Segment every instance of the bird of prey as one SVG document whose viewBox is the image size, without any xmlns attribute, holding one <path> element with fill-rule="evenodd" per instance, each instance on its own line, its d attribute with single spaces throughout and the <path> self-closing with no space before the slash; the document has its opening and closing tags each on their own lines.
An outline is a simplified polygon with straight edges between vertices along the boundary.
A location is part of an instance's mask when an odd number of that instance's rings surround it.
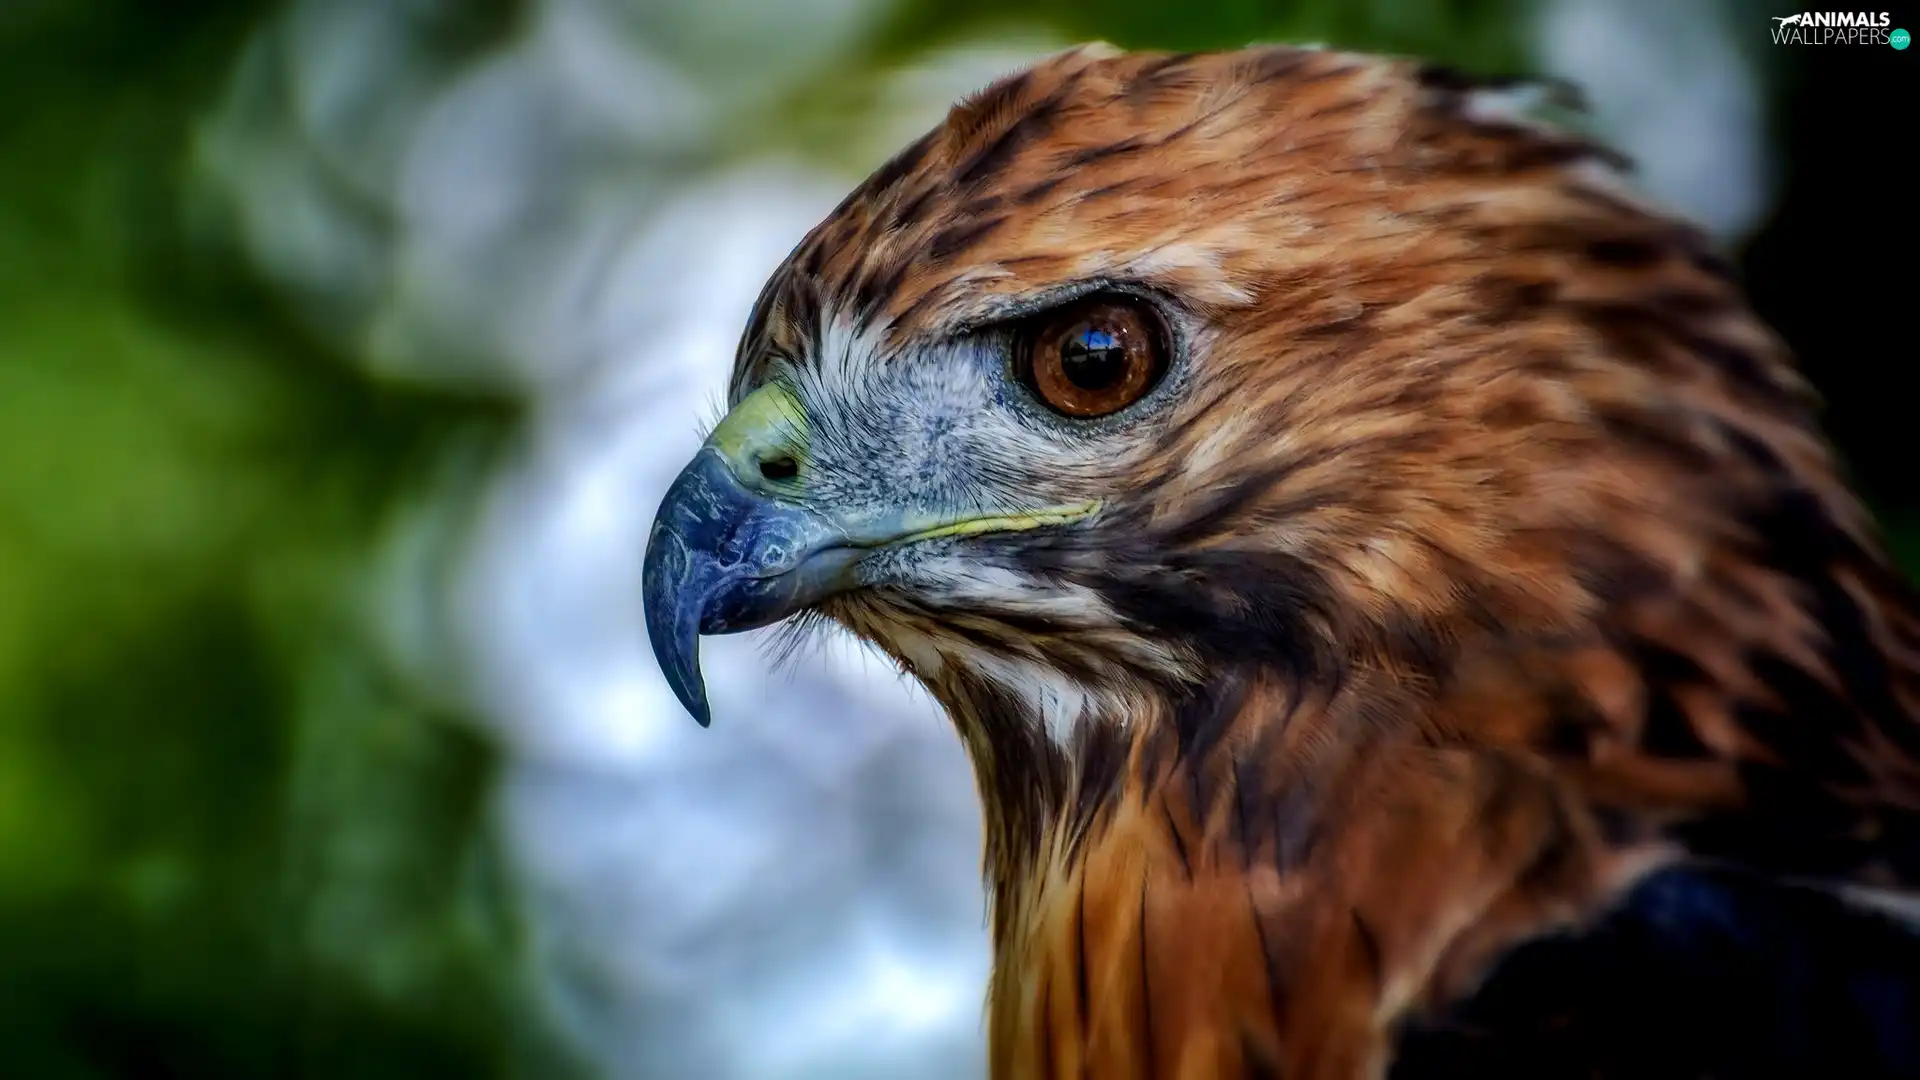
<svg viewBox="0 0 1920 1080">
<path fill-rule="evenodd" d="M 1176 56 L 1093 45 L 1055 55 L 976 94 L 871 176 L 801 242 L 764 288 L 738 350 L 726 415 L 669 490 L 648 540 L 643 599 L 655 654 L 685 705 L 707 723 L 696 639 L 802 616 L 838 624 L 881 649 L 943 704 L 978 776 L 994 964 L 986 1019 L 993 1078 L 1735 1077 L 1920 1075 L 1920 952 L 1903 906 L 1920 882 L 1920 608 L 1817 429 L 1817 401 L 1705 237 L 1632 193 L 1615 154 L 1522 108 L 1524 87 L 1406 60 L 1283 46 Z"/>
</svg>

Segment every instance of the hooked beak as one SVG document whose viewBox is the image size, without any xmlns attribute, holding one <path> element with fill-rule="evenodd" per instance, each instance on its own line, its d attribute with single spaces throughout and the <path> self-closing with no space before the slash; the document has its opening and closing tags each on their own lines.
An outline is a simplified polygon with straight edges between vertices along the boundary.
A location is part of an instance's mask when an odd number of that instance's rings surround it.
<svg viewBox="0 0 1920 1080">
<path fill-rule="evenodd" d="M 775 383 L 755 391 L 733 409 L 669 488 L 651 529 L 643 570 L 645 622 L 656 659 L 678 699 L 702 726 L 710 724 L 710 710 L 698 661 L 698 637 L 764 627 L 862 584 L 855 571 L 862 560 L 877 548 L 938 537 L 1022 530 L 1074 521 L 1093 513 L 1098 503 L 1012 513 L 957 515 L 891 508 L 858 514 L 811 505 L 805 495 L 810 470 L 807 417 L 790 391 Z"/>
<path fill-rule="evenodd" d="M 769 625 L 854 584 L 851 571 L 862 552 L 824 518 L 798 504 L 764 496 L 745 487 L 717 451 L 705 446 L 671 485 L 653 525 L 644 564 L 643 591 L 646 624 L 655 655 L 675 695 L 703 727 L 711 722 L 698 660 L 698 635 L 741 631 Z"/>
</svg>

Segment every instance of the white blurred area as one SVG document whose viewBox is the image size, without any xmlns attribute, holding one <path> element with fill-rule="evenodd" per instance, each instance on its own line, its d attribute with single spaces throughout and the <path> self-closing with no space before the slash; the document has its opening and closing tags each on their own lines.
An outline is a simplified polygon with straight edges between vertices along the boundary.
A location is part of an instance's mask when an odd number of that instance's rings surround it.
<svg viewBox="0 0 1920 1080">
<path fill-rule="evenodd" d="M 1554 0 L 1543 7 L 1530 30 L 1540 66 L 1581 85 L 1590 101 L 1594 123 L 1612 144 L 1636 161 L 1635 185 L 1660 202 L 1696 221 L 1724 244 L 1742 240 L 1761 225 L 1774 195 L 1774 169 L 1768 146 L 1763 88 L 1752 57 L 1737 44 L 1743 39 L 1756 40 L 1766 21 L 1752 6 L 1721 0 L 1675 3 L 1670 0 Z"/>
<path fill-rule="evenodd" d="M 847 68 L 881 0 L 539 0 L 496 36 L 458 48 L 473 6 L 460 0 L 301 0 L 260 30 L 201 135 L 200 163 L 235 211 L 249 255 L 323 333 L 388 377 L 484 388 L 526 401 L 532 418 L 514 456 L 472 482 L 451 463 L 445 493 L 394 527 L 379 606 L 396 664 L 486 723 L 509 751 L 496 819 L 531 926 L 529 965 L 544 1016 L 594 1073 L 622 1080 L 982 1076 L 982 1002 L 987 966 L 972 776 L 942 716 L 884 662 L 842 637 L 771 672 L 762 633 L 706 640 L 703 653 L 716 722 L 703 732 L 679 708 L 656 669 L 641 622 L 639 573 L 647 526 L 666 487 L 716 413 L 737 337 L 766 274 L 864 171 L 991 77 L 1065 43 L 1038 32 L 919 57 L 880 81 L 879 113 L 834 117 L 814 146 L 781 139 L 767 119 Z M 1721 149 L 1757 156 L 1760 136 L 1752 80 L 1739 71 L 1703 75 L 1697 55 L 1633 53 L 1635 77 L 1704 88 L 1688 110 L 1641 118 L 1637 146 L 1666 198 L 1731 233 L 1752 223 L 1762 199 L 1738 185 L 1761 170 L 1703 171 Z M 1603 120 L 1639 82 L 1609 78 L 1606 49 L 1638 49 L 1591 0 L 1564 0 L 1541 25 L 1542 56 L 1594 85 Z"/>
</svg>

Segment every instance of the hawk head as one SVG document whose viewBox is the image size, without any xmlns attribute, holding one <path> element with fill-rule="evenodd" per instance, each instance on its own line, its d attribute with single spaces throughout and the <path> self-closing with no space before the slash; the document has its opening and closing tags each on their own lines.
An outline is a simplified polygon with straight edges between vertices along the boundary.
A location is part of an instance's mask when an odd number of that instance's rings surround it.
<svg viewBox="0 0 1920 1080">
<path fill-rule="evenodd" d="M 1330 699 L 1365 683 L 1362 725 L 1425 693 L 1480 643 L 1592 641 L 1629 604 L 1730 580 L 1748 606 L 1792 606 L 1734 559 L 1756 526 L 1747 509 L 1776 503 L 1783 478 L 1845 536 L 1868 526 L 1829 468 L 1803 385 L 1701 234 L 1626 195 L 1609 152 L 1509 108 L 1522 93 L 1409 62 L 1286 46 L 1204 55 L 1138 54 L 1086 46 L 990 86 L 873 174 L 803 240 L 765 287 L 739 349 L 727 415 L 666 497 L 650 540 L 644 588 L 652 644 L 682 702 L 705 723 L 696 639 L 817 611 L 885 650 L 947 705 L 989 790 L 1050 788 L 1050 770 L 1188 708 L 1229 680 Z"/>
</svg>

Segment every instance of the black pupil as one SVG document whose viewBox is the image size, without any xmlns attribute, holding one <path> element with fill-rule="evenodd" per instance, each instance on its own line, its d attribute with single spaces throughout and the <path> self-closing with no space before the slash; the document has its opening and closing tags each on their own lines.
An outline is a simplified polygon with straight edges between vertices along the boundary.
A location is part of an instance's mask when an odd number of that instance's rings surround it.
<svg viewBox="0 0 1920 1080">
<path fill-rule="evenodd" d="M 1081 389 L 1095 391 L 1106 389 L 1122 381 L 1126 373 L 1126 353 L 1122 338 L 1111 330 L 1096 324 L 1085 324 L 1069 333 L 1060 347 L 1061 369 L 1066 379 Z"/>
</svg>

